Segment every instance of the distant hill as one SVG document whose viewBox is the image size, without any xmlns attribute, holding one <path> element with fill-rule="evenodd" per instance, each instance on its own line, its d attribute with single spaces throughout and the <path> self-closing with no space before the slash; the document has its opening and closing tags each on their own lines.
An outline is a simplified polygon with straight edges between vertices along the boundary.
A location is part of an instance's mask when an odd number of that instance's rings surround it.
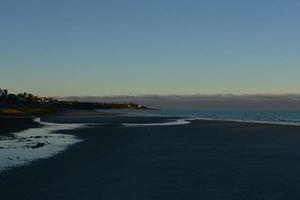
<svg viewBox="0 0 300 200">
<path fill-rule="evenodd" d="M 130 103 L 112 103 L 90 102 L 84 102 L 76 100 L 62 101 L 49 97 L 41 97 L 28 93 L 12 94 L 5 90 L 0 89 L 0 115 L 25 115 L 40 114 L 44 114 L 51 113 L 66 109 L 79 109 L 84 110 L 107 109 L 146 109 L 148 108 L 140 104 Z"/>
</svg>

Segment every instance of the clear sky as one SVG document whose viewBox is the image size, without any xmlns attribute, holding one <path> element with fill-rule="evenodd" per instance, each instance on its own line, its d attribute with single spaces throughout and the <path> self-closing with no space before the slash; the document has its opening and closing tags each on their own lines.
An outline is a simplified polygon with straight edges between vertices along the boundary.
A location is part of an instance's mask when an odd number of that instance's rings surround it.
<svg viewBox="0 0 300 200">
<path fill-rule="evenodd" d="M 0 0 L 0 87 L 9 89 L 15 92 L 30 91 L 40 95 L 60 96 L 79 95 L 169 94 L 256 93 L 300 93 L 300 0 L 294 0 L 146 0 L 53 0 L 49 1 L 39 0 Z"/>
</svg>

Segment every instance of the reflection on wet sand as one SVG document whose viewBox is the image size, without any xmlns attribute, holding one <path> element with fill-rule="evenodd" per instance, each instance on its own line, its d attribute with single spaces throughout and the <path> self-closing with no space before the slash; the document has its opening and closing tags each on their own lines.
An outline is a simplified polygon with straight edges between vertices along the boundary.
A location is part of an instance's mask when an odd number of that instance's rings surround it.
<svg viewBox="0 0 300 200">
<path fill-rule="evenodd" d="M 82 141 L 74 137 L 76 136 L 57 133 L 57 131 L 63 130 L 67 130 L 79 128 L 86 126 L 83 124 L 61 124 L 41 122 L 40 118 L 36 118 L 35 121 L 41 124 L 43 127 L 28 129 L 24 131 L 18 133 L 14 133 L 14 137 L 4 137 L 0 138 L 0 171 L 2 171 L 9 167 L 26 164 L 32 161 L 37 159 L 50 157 L 56 153 L 63 151 L 68 145 L 74 144 Z"/>
</svg>

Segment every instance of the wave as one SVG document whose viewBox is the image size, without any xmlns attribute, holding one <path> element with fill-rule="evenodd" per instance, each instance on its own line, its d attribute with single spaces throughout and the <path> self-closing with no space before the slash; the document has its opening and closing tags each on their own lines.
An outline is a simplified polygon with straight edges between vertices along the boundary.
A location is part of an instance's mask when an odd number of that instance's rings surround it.
<svg viewBox="0 0 300 200">
<path fill-rule="evenodd" d="M 190 124 L 191 122 L 186 119 L 177 119 L 179 120 L 169 122 L 155 123 L 146 123 L 142 124 L 132 123 L 123 123 L 122 126 L 131 127 L 136 127 L 153 126 L 166 126 L 183 125 Z"/>
<path fill-rule="evenodd" d="M 213 121 L 217 121 L 234 122 L 247 123 L 262 124 L 279 125 L 296 126 L 300 126 L 300 122 L 282 121 L 269 121 L 253 120 L 249 120 L 231 119 L 226 119 L 208 118 L 192 118 L 188 120 L 192 120 L 190 121 L 198 120 Z"/>
</svg>

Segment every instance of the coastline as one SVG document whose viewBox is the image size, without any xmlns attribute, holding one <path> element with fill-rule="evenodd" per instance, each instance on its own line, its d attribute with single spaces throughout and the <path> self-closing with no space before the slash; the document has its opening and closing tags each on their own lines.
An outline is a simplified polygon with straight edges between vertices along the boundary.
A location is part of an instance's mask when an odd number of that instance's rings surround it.
<svg viewBox="0 0 300 200">
<path fill-rule="evenodd" d="M 300 123 L 294 122 L 287 122 L 269 121 L 265 121 L 251 120 L 247 120 L 229 119 L 222 119 L 204 118 L 186 118 L 186 120 L 193 121 L 198 121 L 196 120 L 203 121 L 207 121 L 224 122 L 234 122 L 238 123 L 253 124 L 270 125 L 287 126 L 296 126 L 300 127 Z"/>
<path fill-rule="evenodd" d="M 33 119 L 29 118 L 24 121 L 18 120 L 19 124 L 17 125 L 23 127 L 23 129 L 19 131 L 15 131 L 15 128 L 7 125 L 7 128 L 13 128 L 1 137 L 0 138 L 0 173 L 10 170 L 12 167 L 16 167 L 24 165 L 30 165 L 31 162 L 40 159 L 45 159 L 55 155 L 56 154 L 61 152 L 69 146 L 82 141 L 72 135 L 68 135 L 59 133 L 59 131 L 63 130 L 67 130 L 86 127 L 86 124 L 60 124 L 45 122 L 41 122 L 40 118 L 37 117 Z M 11 122 L 15 122 L 16 118 L 10 118 Z M 36 124 L 36 126 L 29 126 L 32 124 Z M 29 129 L 25 129 L 26 126 Z"/>
<path fill-rule="evenodd" d="M 289 126 L 232 122 L 197 120 L 185 125 L 171 126 L 159 126 L 133 127 L 119 126 L 123 123 L 160 123 L 174 120 L 174 118 L 137 117 L 119 116 L 104 116 L 100 114 L 91 115 L 82 113 L 77 116 L 74 112 L 71 117 L 65 114 L 45 117 L 41 121 L 60 123 L 83 123 L 87 122 L 105 124 L 105 126 L 95 125 L 79 129 L 60 131 L 61 133 L 74 135 L 84 141 L 68 147 L 65 151 L 50 158 L 33 161 L 29 166 L 21 166 L 11 169 L 4 174 L 0 174 L 0 187 L 1 197 L 12 199 L 141 199 L 294 199 L 300 198 L 297 184 L 300 180 L 300 162 L 298 158 L 300 150 L 300 128 L 296 126 Z"/>
</svg>

